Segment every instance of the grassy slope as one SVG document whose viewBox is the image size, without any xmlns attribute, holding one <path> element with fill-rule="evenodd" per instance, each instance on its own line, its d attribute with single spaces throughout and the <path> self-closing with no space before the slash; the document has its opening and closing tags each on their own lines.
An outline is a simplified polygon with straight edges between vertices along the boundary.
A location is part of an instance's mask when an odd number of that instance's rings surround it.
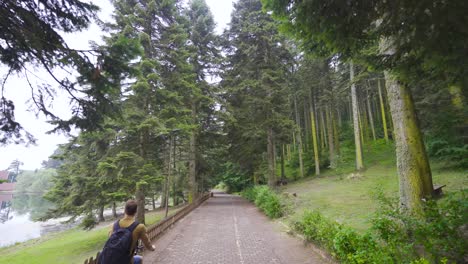
<svg viewBox="0 0 468 264">
<path fill-rule="evenodd" d="M 85 259 L 95 255 L 103 246 L 107 238 L 107 234 L 109 230 L 106 226 L 88 231 L 77 228 L 22 243 L 13 246 L 0 249 L 0 263 L 18 264 L 27 263 L 35 264 L 46 263 L 59 263 L 68 264 L 72 263 L 83 264 Z M 146 221 L 148 225 L 153 224 L 162 219 L 164 215 L 164 211 L 158 211 L 156 212 L 151 212 L 146 215 Z"/>
<path fill-rule="evenodd" d="M 378 190 L 382 190 L 387 196 L 398 197 L 398 179 L 395 165 L 394 154 L 391 147 L 380 145 L 376 146 L 368 147 L 365 152 L 366 165 L 367 169 L 358 175 L 352 173 L 354 169 L 352 164 L 345 164 L 340 169 L 338 176 L 336 171 L 327 171 L 319 178 L 310 177 L 290 184 L 283 188 L 284 192 L 297 194 L 297 198 L 294 198 L 293 213 L 288 220 L 293 220 L 300 216 L 305 209 L 314 209 L 318 210 L 326 216 L 362 231 L 366 230 L 369 226 L 369 221 L 377 206 L 377 202 L 374 195 Z M 435 184 L 447 184 L 443 192 L 458 190 L 468 187 L 468 172 L 461 170 L 452 170 L 444 168 L 442 164 L 432 163 L 433 180 Z"/>
</svg>

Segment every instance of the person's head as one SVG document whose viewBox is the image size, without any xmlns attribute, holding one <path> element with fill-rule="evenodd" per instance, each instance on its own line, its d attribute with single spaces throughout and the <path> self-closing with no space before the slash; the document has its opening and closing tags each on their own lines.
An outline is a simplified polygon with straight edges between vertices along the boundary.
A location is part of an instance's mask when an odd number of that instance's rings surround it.
<svg viewBox="0 0 468 264">
<path fill-rule="evenodd" d="M 137 210 L 137 202 L 134 200 L 128 200 L 125 205 L 125 214 L 130 216 L 134 216 Z"/>
</svg>

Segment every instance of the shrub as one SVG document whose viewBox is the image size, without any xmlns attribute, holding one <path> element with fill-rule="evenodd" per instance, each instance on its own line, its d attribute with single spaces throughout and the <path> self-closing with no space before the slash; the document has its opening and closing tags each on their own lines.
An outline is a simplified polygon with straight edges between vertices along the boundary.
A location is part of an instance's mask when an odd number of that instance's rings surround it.
<svg viewBox="0 0 468 264">
<path fill-rule="evenodd" d="M 294 224 L 295 229 L 304 235 L 307 240 L 316 242 L 317 243 L 329 250 L 333 250 L 333 238 L 339 231 L 342 227 L 340 224 L 331 221 L 322 216 L 321 214 L 315 211 L 306 211 L 303 216 L 302 219 Z"/>
<path fill-rule="evenodd" d="M 362 263 L 394 263 L 388 253 L 374 240 L 370 234 L 361 235 L 352 229 L 345 227 L 340 229 L 333 239 L 333 248 L 337 258 L 341 260 L 345 263 L 359 264 Z"/>
<path fill-rule="evenodd" d="M 392 263 L 391 259 L 386 253 L 382 251 L 377 243 L 369 234 L 365 235 L 360 235 L 355 231 L 336 222 L 330 220 L 323 216 L 319 212 L 313 211 L 306 211 L 300 220 L 294 223 L 295 230 L 303 234 L 308 241 L 312 241 L 328 250 L 333 255 L 344 263 Z"/>
<path fill-rule="evenodd" d="M 241 192 L 241 196 L 245 198 L 246 199 L 251 202 L 255 202 L 256 196 L 256 189 L 254 187 L 250 187 L 250 188 L 245 189 Z"/>
<path fill-rule="evenodd" d="M 283 207 L 281 203 L 280 198 L 275 192 L 266 186 L 254 186 L 256 187 L 249 188 L 242 191 L 241 195 L 248 200 L 255 203 L 255 205 L 261 209 L 265 214 L 271 218 L 280 218 L 283 214 Z"/>
<path fill-rule="evenodd" d="M 416 261 L 419 255 L 423 254 L 430 261 L 434 263 L 440 263 L 446 261 L 458 263 L 463 263 L 468 245 L 465 228 L 468 221 L 468 204 L 467 191 L 463 190 L 456 193 L 448 194 L 445 198 L 438 201 L 432 200 L 425 203 L 422 216 L 410 215 L 402 213 L 398 210 L 396 201 L 390 201 L 383 197 L 380 198 L 382 205 L 372 221 L 372 229 L 383 244 L 392 254 L 397 260 L 408 262 L 412 260 Z M 413 262 L 416 263 L 425 263 L 423 262 Z"/>
</svg>

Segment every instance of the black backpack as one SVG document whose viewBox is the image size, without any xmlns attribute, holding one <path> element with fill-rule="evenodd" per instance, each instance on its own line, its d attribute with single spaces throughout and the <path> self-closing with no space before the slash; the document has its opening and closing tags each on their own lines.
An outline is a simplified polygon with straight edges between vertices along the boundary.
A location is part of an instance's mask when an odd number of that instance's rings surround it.
<svg viewBox="0 0 468 264">
<path fill-rule="evenodd" d="M 130 251 L 132 244 L 132 234 L 134 229 L 140 224 L 136 221 L 126 228 L 120 228 L 119 220 L 115 222 L 113 228 L 113 232 L 105 244 L 103 249 L 99 257 L 99 264 L 127 264 L 131 263 L 131 259 L 134 255 Z"/>
</svg>

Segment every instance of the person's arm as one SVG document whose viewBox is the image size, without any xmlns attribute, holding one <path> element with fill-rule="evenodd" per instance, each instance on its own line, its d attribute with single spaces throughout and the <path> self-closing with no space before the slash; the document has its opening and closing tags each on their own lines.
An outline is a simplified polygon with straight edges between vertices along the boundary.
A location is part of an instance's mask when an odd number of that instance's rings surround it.
<svg viewBox="0 0 468 264">
<path fill-rule="evenodd" d="M 142 228 L 142 233 L 140 237 L 145 247 L 149 250 L 153 251 L 155 250 L 155 246 L 151 244 L 151 243 L 147 234 L 147 231 L 145 225 L 143 229 Z"/>
</svg>

